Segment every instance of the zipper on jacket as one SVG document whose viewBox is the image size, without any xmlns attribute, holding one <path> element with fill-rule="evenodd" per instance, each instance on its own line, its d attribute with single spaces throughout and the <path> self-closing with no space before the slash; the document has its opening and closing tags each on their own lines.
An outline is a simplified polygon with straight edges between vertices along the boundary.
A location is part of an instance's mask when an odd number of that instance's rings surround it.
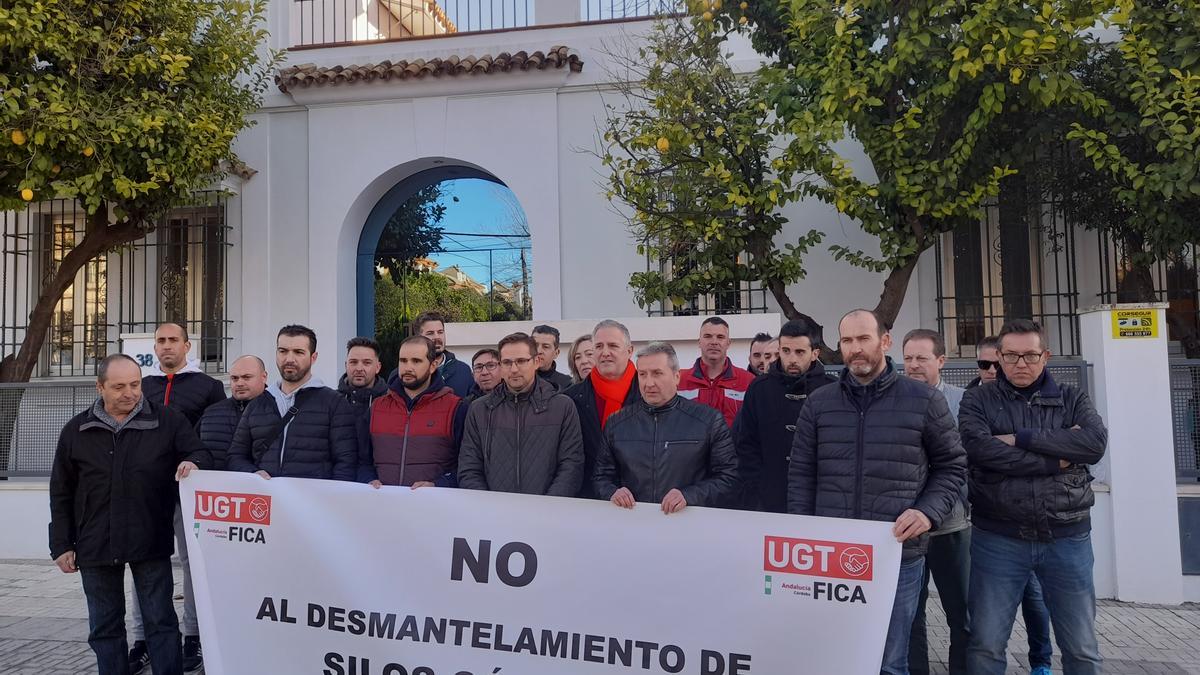
<svg viewBox="0 0 1200 675">
<path fill-rule="evenodd" d="M 410 410 L 406 415 L 402 445 L 402 451 L 399 484 L 403 486 L 406 469 L 406 458 L 409 435 L 409 430 L 412 414 Z"/>
<path fill-rule="evenodd" d="M 864 458 L 865 448 L 864 438 L 865 430 L 865 409 L 860 409 L 857 434 L 856 449 L 855 508 L 854 509 L 855 519 L 862 519 L 862 503 L 863 481 Z"/>
<path fill-rule="evenodd" d="M 516 492 L 520 493 L 521 489 L 521 423 L 522 419 L 521 410 L 521 401 L 518 396 L 516 399 L 517 425 L 517 439 L 516 450 L 517 454 L 516 471 L 517 484 L 516 487 Z"/>
<path fill-rule="evenodd" d="M 657 469 L 658 463 L 654 450 L 657 446 L 658 437 L 659 413 L 653 414 L 654 422 L 654 428 L 652 449 L 651 464 L 652 471 L 651 494 L 656 494 L 658 485 L 657 476 Z M 664 441 L 664 455 L 669 448 L 669 441 Z"/>
</svg>

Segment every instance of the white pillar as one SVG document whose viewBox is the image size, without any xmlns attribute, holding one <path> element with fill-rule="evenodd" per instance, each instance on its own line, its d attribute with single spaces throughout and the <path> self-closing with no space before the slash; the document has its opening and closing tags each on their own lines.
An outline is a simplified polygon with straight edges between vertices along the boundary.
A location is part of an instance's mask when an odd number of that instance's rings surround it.
<svg viewBox="0 0 1200 675">
<path fill-rule="evenodd" d="M 1162 604 L 1180 604 L 1184 600 L 1176 483 L 1174 461 L 1165 304 L 1123 304 L 1100 306 L 1080 311 L 1082 355 L 1094 367 L 1095 403 L 1108 428 L 1107 471 L 1111 491 L 1116 598 L 1125 601 Z"/>
</svg>

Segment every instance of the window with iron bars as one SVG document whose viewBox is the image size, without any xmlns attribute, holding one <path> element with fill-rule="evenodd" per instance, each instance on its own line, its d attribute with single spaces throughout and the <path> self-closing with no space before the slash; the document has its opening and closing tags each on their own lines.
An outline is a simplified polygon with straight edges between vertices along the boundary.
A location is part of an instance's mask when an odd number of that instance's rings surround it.
<svg viewBox="0 0 1200 675">
<path fill-rule="evenodd" d="M 1168 304 L 1166 322 L 1173 355 L 1200 359 L 1200 245 L 1193 244 L 1147 265 L 1137 263 L 1128 242 L 1103 234 L 1098 237 L 1098 256 L 1101 270 L 1099 300 L 1105 304 L 1154 301 Z"/>
<path fill-rule="evenodd" d="M 691 296 L 678 303 L 670 299 L 651 303 L 647 307 L 647 315 L 651 317 L 716 315 L 764 313 L 768 311 L 766 290 L 758 281 L 744 281 L 729 289 L 708 294 Z M 656 258 L 646 246 L 646 272 L 656 269 L 668 281 L 678 274 L 686 274 L 694 267 L 686 251 L 667 258 Z M 742 265 L 748 265 L 750 254 L 744 252 L 738 256 L 737 262 Z"/>
<path fill-rule="evenodd" d="M 82 269 L 58 303 L 47 338 L 40 351 L 34 377 L 82 377 L 94 375 L 98 364 L 106 355 L 120 351 L 121 334 L 153 332 L 158 323 L 172 320 L 186 327 L 193 346 L 191 356 L 205 372 L 225 372 L 231 336 L 226 304 L 226 283 L 231 242 L 226 217 L 226 194 L 219 191 L 197 192 L 193 205 L 171 210 L 152 232 L 139 240 L 93 259 Z M 74 200 L 54 200 L 30 205 L 24 212 L 0 212 L 0 238 L 3 242 L 0 271 L 0 356 L 16 352 L 24 338 L 28 317 L 42 287 L 66 255 L 85 234 L 84 210 Z"/>
<path fill-rule="evenodd" d="M 1028 318 L 1040 322 L 1047 334 L 1050 349 L 1057 355 L 1074 356 L 1079 355 L 1078 300 L 1079 292 L 1076 271 L 1075 228 L 1065 220 L 1056 202 L 1018 175 L 1006 180 L 998 200 L 987 207 L 980 222 L 965 224 L 941 236 L 935 246 L 937 259 L 936 296 L 938 327 L 945 337 L 950 357 L 974 358 L 976 344 L 985 337 L 996 335 L 1007 319 Z"/>
</svg>

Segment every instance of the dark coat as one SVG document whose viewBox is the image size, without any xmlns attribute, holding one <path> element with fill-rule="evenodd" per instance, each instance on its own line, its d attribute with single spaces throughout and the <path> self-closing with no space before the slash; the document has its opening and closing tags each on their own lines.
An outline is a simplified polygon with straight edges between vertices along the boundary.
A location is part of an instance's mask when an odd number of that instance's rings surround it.
<svg viewBox="0 0 1200 675">
<path fill-rule="evenodd" d="M 943 395 L 931 386 L 899 375 L 889 360 L 885 372 L 868 385 L 859 385 L 848 370 L 843 371 L 838 385 L 819 389 L 809 397 L 797 420 L 789 470 L 788 505 L 789 513 L 893 522 L 910 507 L 922 511 L 936 530 L 951 513 L 961 496 L 966 479 L 966 459 L 955 423 Z M 929 538 L 927 533 L 904 543 L 904 558 L 923 555 Z"/>
<path fill-rule="evenodd" d="M 170 399 L 165 401 L 169 378 L 165 375 L 148 375 L 142 378 L 142 393 L 147 400 L 160 405 L 164 404 L 182 413 L 193 426 L 197 425 L 205 410 L 210 406 L 226 398 L 224 386 L 221 382 L 202 372 L 191 371 L 176 373 L 170 380 Z"/>
<path fill-rule="evenodd" d="M 596 393 L 590 378 L 570 387 L 562 393 L 572 400 L 577 410 L 583 442 L 584 456 L 584 474 L 588 479 L 584 480 L 578 497 L 597 499 L 594 481 L 590 479 L 594 475 L 596 457 L 604 442 L 600 416 L 601 412 L 597 406 Z M 634 375 L 623 405 L 627 406 L 641 401 L 638 378 Z"/>
<path fill-rule="evenodd" d="M 573 385 L 573 380 L 569 374 L 559 372 L 556 367 L 556 363 L 551 362 L 550 370 L 545 371 L 538 369 L 537 376 L 542 379 L 546 380 L 552 384 L 558 392 L 562 392 Z"/>
<path fill-rule="evenodd" d="M 806 373 L 798 376 L 790 376 L 782 369 L 780 361 L 774 361 L 766 374 L 756 378 L 747 390 L 744 402 L 734 427 L 743 497 L 741 505 L 747 509 L 778 513 L 787 513 L 788 464 L 797 419 L 808 397 L 818 389 L 836 382 L 836 377 L 828 373 L 819 361 L 814 362 Z"/>
<path fill-rule="evenodd" d="M 274 396 L 268 390 L 250 402 L 240 421 L 228 454 L 227 470 L 249 472 L 264 470 L 273 477 L 315 478 L 354 481 L 357 473 L 358 453 L 356 414 L 352 406 L 333 389 L 318 386 L 303 388 L 296 392 L 295 406 L 299 412 L 282 432 L 276 433 L 282 418 Z M 267 447 L 262 447 L 272 435 L 274 440 Z"/>
<path fill-rule="evenodd" d="M 381 376 L 377 376 L 371 387 L 354 387 L 348 383 L 346 376 L 344 373 L 339 380 L 337 390 L 354 408 L 360 416 L 367 416 L 371 406 L 375 399 L 385 396 L 389 390 L 389 383 Z"/>
<path fill-rule="evenodd" d="M 227 466 L 227 455 L 239 422 L 249 402 L 235 399 L 231 397 L 210 405 L 201 418 L 197 428 L 201 441 L 212 456 L 212 469 L 225 470 Z"/>
<path fill-rule="evenodd" d="M 605 442 L 597 456 L 594 480 L 598 497 L 609 500 L 620 487 L 627 487 L 638 502 L 660 503 L 672 489 L 679 489 L 690 506 L 719 506 L 732 500 L 738 489 L 737 458 L 731 433 L 722 413 L 707 405 L 677 396 L 663 406 L 651 407 L 643 401 L 625 407 L 610 417 L 604 429 Z"/>
<path fill-rule="evenodd" d="M 470 365 L 457 359 L 453 353 L 447 350 L 443 352 L 444 356 L 443 362 L 438 366 L 437 371 L 441 374 L 446 386 L 450 387 L 456 395 L 462 398 L 466 396 L 474 385 L 474 378 Z"/>
<path fill-rule="evenodd" d="M 534 388 L 522 394 L 512 394 L 503 382 L 487 395 L 472 403 L 466 417 L 458 466 L 458 483 L 464 488 L 531 494 L 571 497 L 578 495 L 583 477 L 583 449 L 578 416 L 570 400 L 558 394 L 549 382 L 535 377 Z"/>
<path fill-rule="evenodd" d="M 49 547 L 52 560 L 73 549 L 78 567 L 116 565 L 171 556 L 174 549 L 174 516 L 178 500 L 178 487 L 174 477 L 179 462 L 191 461 L 201 468 L 211 468 L 211 460 L 186 416 L 145 399 L 141 411 L 117 433 L 90 409 L 73 417 L 61 431 L 54 459 L 49 486 L 51 521 L 49 527 Z"/>
<path fill-rule="evenodd" d="M 1047 370 L 1028 400 L 1000 373 L 996 380 L 966 391 L 960 410 L 960 427 L 970 466 L 970 495 L 974 525 L 986 531 L 1027 540 L 1047 541 L 1090 531 L 1090 509 L 1095 499 L 1087 466 L 1099 462 L 1106 449 L 1107 430 L 1086 393 L 1073 387 L 1056 383 Z M 1015 434 L 1016 445 L 1009 445 L 993 436 Z M 1059 459 L 1072 464 L 1061 469 Z"/>
</svg>

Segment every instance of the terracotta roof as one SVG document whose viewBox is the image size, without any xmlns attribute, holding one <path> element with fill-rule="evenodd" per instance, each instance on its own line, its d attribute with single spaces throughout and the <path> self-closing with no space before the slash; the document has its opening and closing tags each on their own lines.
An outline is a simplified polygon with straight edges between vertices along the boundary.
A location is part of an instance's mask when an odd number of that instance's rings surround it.
<svg viewBox="0 0 1200 675">
<path fill-rule="evenodd" d="M 373 64 L 325 67 L 312 64 L 304 64 L 281 69 L 276 76 L 276 85 L 285 93 L 293 89 L 314 86 L 351 84 L 362 82 L 420 79 L 430 76 L 436 77 L 569 68 L 571 72 L 581 72 L 584 61 L 566 46 L 556 46 L 547 51 L 503 53 L 496 55 L 437 58 L 427 60 L 419 59 L 412 61 L 384 61 L 378 64 Z"/>
</svg>

